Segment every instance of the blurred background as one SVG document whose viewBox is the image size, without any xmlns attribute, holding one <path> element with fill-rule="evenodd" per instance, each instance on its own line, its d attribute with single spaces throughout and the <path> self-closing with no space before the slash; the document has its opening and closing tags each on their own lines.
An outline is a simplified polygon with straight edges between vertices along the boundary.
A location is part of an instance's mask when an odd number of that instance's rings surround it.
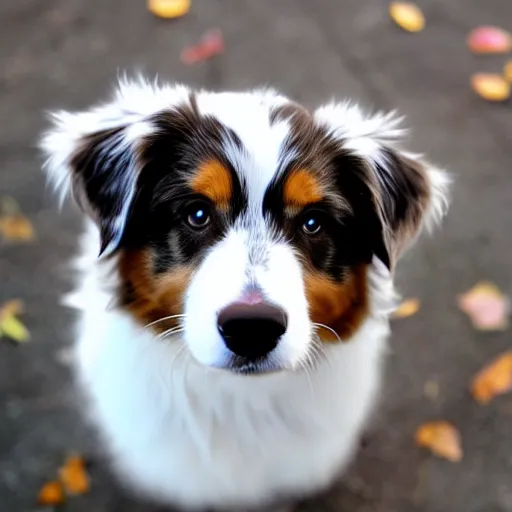
<svg viewBox="0 0 512 512">
<path fill-rule="evenodd" d="M 371 108 L 400 110 L 411 129 L 410 146 L 451 171 L 456 179 L 451 210 L 442 229 L 421 241 L 403 260 L 398 272 L 399 291 L 406 297 L 420 300 L 416 314 L 394 321 L 383 399 L 353 466 L 332 491 L 303 505 L 303 510 L 361 512 L 512 512 L 512 394 L 496 397 L 484 405 L 471 396 L 471 383 L 480 370 L 512 347 L 511 330 L 507 330 L 503 298 L 496 290 L 493 305 L 477 303 L 475 316 L 487 307 L 501 308 L 494 326 L 483 325 L 460 310 L 460 296 L 480 281 L 492 281 L 506 296 L 512 291 L 512 103 L 490 102 L 477 95 L 470 86 L 471 75 L 478 72 L 500 73 L 511 54 L 477 55 L 469 51 L 465 37 L 477 26 L 493 24 L 512 31 L 512 3 L 508 0 L 416 0 L 426 19 L 425 29 L 413 34 L 401 28 L 390 18 L 388 1 L 376 0 L 192 0 L 190 12 L 176 20 L 160 19 L 149 12 L 144 0 L 3 0 L 0 4 L 0 199 L 0 308 L 0 429 L 0 511 L 21 512 L 36 510 L 40 486 L 53 478 L 69 453 L 81 453 L 88 462 L 89 492 L 69 499 L 62 509 L 79 512 L 152 512 L 157 509 L 132 499 L 115 484 L 96 438 L 83 421 L 71 384 L 68 350 L 74 313 L 59 305 L 59 296 L 71 288 L 70 257 L 74 254 L 80 222 L 76 210 L 68 204 L 60 216 L 40 170 L 41 161 L 34 144 L 45 124 L 44 111 L 56 108 L 82 109 L 109 95 L 118 75 L 124 71 L 214 89 L 240 89 L 269 84 L 311 107 L 334 98 L 351 98 Z M 457 463 L 434 455 L 414 440 L 418 427 L 430 421 L 448 421 L 459 434 L 462 457 Z M 198 48 L 182 52 L 203 39 L 204 33 L 217 55 L 207 59 Z"/>
</svg>

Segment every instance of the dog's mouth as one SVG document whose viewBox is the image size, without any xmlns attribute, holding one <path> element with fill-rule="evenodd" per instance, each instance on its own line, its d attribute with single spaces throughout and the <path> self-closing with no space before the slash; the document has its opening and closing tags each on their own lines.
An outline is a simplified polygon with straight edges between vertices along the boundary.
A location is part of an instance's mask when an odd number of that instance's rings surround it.
<svg viewBox="0 0 512 512">
<path fill-rule="evenodd" d="M 261 375 L 280 372 L 287 369 L 273 361 L 271 357 L 266 357 L 253 360 L 249 360 L 243 357 L 232 355 L 224 364 L 215 366 L 220 369 L 243 375 Z"/>
</svg>

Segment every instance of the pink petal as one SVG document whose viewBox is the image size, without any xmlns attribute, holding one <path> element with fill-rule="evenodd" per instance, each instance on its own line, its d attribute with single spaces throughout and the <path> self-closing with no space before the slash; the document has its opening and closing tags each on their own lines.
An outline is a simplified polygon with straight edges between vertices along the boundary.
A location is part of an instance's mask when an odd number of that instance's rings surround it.
<svg viewBox="0 0 512 512">
<path fill-rule="evenodd" d="M 470 50 L 475 53 L 506 53 L 512 49 L 512 38 L 510 33 L 498 27 L 490 26 L 482 26 L 476 28 L 470 32 L 467 39 L 467 43 Z"/>
</svg>

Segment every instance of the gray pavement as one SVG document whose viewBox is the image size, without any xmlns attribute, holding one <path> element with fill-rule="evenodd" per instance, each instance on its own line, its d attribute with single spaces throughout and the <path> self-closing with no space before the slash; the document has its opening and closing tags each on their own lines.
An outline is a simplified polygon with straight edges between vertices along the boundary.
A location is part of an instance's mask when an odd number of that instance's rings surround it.
<svg viewBox="0 0 512 512">
<path fill-rule="evenodd" d="M 418 0 L 427 17 L 427 30 L 414 36 L 400 31 L 388 19 L 386 1 L 375 0 L 195 0 L 190 15 L 175 22 L 154 19 L 145 9 L 144 0 L 4 0 L 0 5 L 0 195 L 13 195 L 36 226 L 37 240 L 29 245 L 0 245 L 0 302 L 20 296 L 27 304 L 24 320 L 33 334 L 32 342 L 20 347 L 0 339 L 0 512 L 34 511 L 38 488 L 53 475 L 68 451 L 83 451 L 91 460 L 92 488 L 90 494 L 70 500 L 64 510 L 76 512 L 151 512 L 155 508 L 132 499 L 114 483 L 94 434 L 82 422 L 63 355 L 70 342 L 73 313 L 57 305 L 59 295 L 70 288 L 72 278 L 65 267 L 75 248 L 79 222 L 75 210 L 68 206 L 60 217 L 39 170 L 40 161 L 33 145 L 44 124 L 43 110 L 56 107 L 83 108 L 108 93 L 119 71 L 140 72 L 210 88 L 244 88 L 267 83 L 312 106 L 333 96 L 350 97 L 374 107 L 400 109 L 412 127 L 412 145 L 452 171 L 456 177 L 453 206 L 442 231 L 420 243 L 403 261 L 398 274 L 401 292 L 422 299 L 423 307 L 415 317 L 395 322 L 383 401 L 363 448 L 348 475 L 328 494 L 303 505 L 308 511 L 387 512 L 512 512 L 512 395 L 504 396 L 485 407 L 476 405 L 468 393 L 468 381 L 481 366 L 511 345 L 511 332 L 477 333 L 455 305 L 456 296 L 481 279 L 491 279 L 512 295 L 511 253 L 512 245 L 512 115 L 511 104 L 493 105 L 477 99 L 467 85 L 470 72 L 500 69 L 504 58 L 470 56 L 465 47 L 465 34 L 477 24 L 496 23 L 512 30 L 512 3 L 508 0 Z M 458 465 L 441 460 L 414 446 L 413 434 L 419 423 L 442 418 L 457 424 L 462 436 L 465 457 Z M 226 55 L 193 68 L 179 63 L 179 51 L 213 26 L 223 29 L 227 46 Z M 441 391 L 435 401 L 424 396 L 424 384 L 435 379 Z"/>
</svg>

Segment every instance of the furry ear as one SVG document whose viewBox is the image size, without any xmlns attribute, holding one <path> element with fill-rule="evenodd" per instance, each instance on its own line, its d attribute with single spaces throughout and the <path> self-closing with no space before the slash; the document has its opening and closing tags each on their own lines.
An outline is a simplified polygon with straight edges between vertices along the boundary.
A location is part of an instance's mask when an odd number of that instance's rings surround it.
<svg viewBox="0 0 512 512">
<path fill-rule="evenodd" d="M 187 100 L 189 92 L 185 87 L 157 87 L 142 81 L 130 82 L 121 82 L 112 101 L 102 106 L 80 113 L 58 112 L 52 115 L 53 125 L 43 136 L 40 145 L 46 157 L 45 169 L 56 189 L 60 192 L 62 201 L 71 191 L 79 205 L 99 226 L 101 237 L 101 253 L 114 251 L 120 242 L 134 197 L 141 166 L 139 159 L 140 147 L 145 137 L 156 131 L 150 119 L 154 114 Z"/>
<path fill-rule="evenodd" d="M 332 135 L 340 141 L 340 146 L 362 160 L 364 170 L 360 178 L 370 192 L 374 208 L 380 224 L 381 233 L 374 245 L 374 254 L 392 270 L 399 257 L 420 232 L 423 226 L 429 228 L 438 223 L 447 211 L 450 180 L 446 173 L 425 162 L 420 156 L 401 151 L 397 144 L 405 132 L 399 127 L 401 119 L 396 117 L 394 113 L 365 116 L 358 107 L 350 104 L 341 104 L 322 107 L 315 112 L 315 117 L 319 123 L 327 127 Z"/>
</svg>

